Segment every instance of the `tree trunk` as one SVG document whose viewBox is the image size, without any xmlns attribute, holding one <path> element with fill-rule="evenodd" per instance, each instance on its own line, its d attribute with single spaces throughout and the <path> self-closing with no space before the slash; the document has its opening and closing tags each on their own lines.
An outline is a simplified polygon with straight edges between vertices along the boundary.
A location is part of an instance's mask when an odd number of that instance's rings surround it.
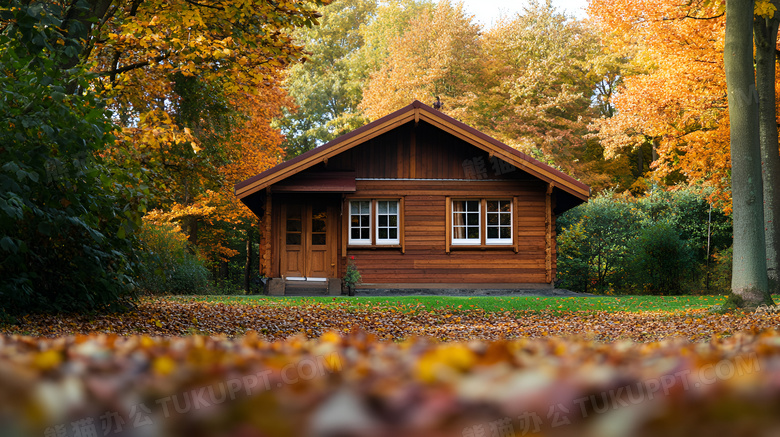
<svg viewBox="0 0 780 437">
<path fill-rule="evenodd" d="M 776 91 L 775 86 L 776 64 L 776 45 L 780 15 L 776 13 L 772 18 L 755 17 L 754 26 L 756 53 L 756 80 L 759 97 L 759 109 L 760 141 L 763 177 L 764 219 L 765 226 L 767 274 L 769 293 L 780 293 L 780 281 L 778 277 L 780 270 L 780 262 L 778 258 L 780 241 L 780 191 L 776 188 L 780 182 L 780 153 L 778 147 L 778 133 L 776 113 Z M 773 4 L 780 9 L 780 1 L 774 0 Z"/>
<path fill-rule="evenodd" d="M 724 60 L 727 85 L 730 125 L 733 213 L 733 266 L 732 293 L 738 297 L 735 301 L 748 308 L 771 302 L 767 286 L 761 159 L 759 132 L 758 101 L 754 96 L 756 92 L 753 64 L 753 40 L 752 36 L 754 0 L 727 0 Z"/>
<path fill-rule="evenodd" d="M 246 249 L 246 260 L 244 272 L 244 287 L 246 294 L 251 294 L 250 283 L 250 277 L 252 254 L 252 236 L 251 229 L 247 232 Z"/>
<path fill-rule="evenodd" d="M 229 265 L 227 261 L 220 261 L 220 277 L 225 281 L 229 280 Z"/>
<path fill-rule="evenodd" d="M 182 222 L 185 233 L 190 244 L 194 246 L 198 246 L 198 217 L 192 216 L 187 216 Z"/>
</svg>

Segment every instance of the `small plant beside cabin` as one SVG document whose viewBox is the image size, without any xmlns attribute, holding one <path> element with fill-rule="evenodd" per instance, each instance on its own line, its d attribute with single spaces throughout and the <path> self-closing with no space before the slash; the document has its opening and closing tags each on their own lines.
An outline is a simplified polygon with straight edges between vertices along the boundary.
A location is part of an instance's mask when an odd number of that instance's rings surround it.
<svg viewBox="0 0 780 437">
<path fill-rule="evenodd" d="M 343 279 L 344 281 L 344 286 L 350 296 L 354 295 L 354 287 L 362 281 L 361 275 L 354 262 L 354 256 L 347 262 L 346 272 Z"/>
</svg>

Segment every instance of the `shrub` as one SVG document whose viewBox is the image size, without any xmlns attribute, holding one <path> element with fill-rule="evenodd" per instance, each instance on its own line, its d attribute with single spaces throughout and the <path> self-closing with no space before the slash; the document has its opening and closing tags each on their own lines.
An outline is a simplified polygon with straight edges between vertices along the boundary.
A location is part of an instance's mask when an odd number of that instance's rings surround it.
<svg viewBox="0 0 780 437">
<path fill-rule="evenodd" d="M 607 192 L 595 197 L 588 202 L 561 215 L 557 220 L 558 266 L 558 286 L 582 292 L 595 292 L 677 294 L 703 288 L 706 275 L 708 228 L 710 222 L 710 254 L 729 247 L 731 240 L 731 219 L 716 208 L 711 211 L 704 192 L 693 188 L 674 191 L 656 190 L 645 197 L 639 198 Z"/>
<path fill-rule="evenodd" d="M 558 222 L 558 226 L 563 229 L 558 231 L 558 269 L 559 285 L 573 290 L 585 292 L 605 292 L 621 287 L 627 249 L 626 244 L 634 234 L 633 227 L 638 223 L 637 210 L 632 204 L 624 199 L 605 196 L 599 196 L 587 203 L 564 214 Z"/>
<path fill-rule="evenodd" d="M 209 274 L 203 259 L 191 251 L 186 237 L 177 225 L 166 223 L 155 223 L 145 222 L 138 233 L 140 246 L 138 267 L 136 271 L 136 281 L 140 289 L 148 294 L 204 294 L 210 292 L 209 285 Z"/>
<path fill-rule="evenodd" d="M 695 267 L 693 260 L 693 252 L 686 241 L 681 239 L 676 229 L 668 222 L 650 223 L 647 227 L 640 230 L 639 235 L 633 239 L 630 245 L 631 249 L 626 269 L 626 287 L 640 293 L 657 294 L 682 294 L 686 288 L 687 280 Z"/>
<path fill-rule="evenodd" d="M 732 273 L 733 251 L 731 246 L 714 254 L 714 266 L 711 265 L 712 272 L 710 281 L 710 287 L 713 292 L 719 294 L 729 294 L 731 291 Z"/>
</svg>

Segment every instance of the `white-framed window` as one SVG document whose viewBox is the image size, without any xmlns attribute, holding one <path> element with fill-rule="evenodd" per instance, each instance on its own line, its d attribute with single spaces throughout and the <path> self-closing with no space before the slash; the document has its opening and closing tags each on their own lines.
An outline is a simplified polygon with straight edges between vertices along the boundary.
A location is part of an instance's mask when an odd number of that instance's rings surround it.
<svg viewBox="0 0 780 437">
<path fill-rule="evenodd" d="M 350 215 L 349 238 L 349 244 L 360 245 L 371 245 L 371 200 L 353 200 L 349 202 Z"/>
<path fill-rule="evenodd" d="M 478 246 L 487 245 L 499 245 L 504 246 L 513 244 L 513 209 L 511 200 L 497 199 L 453 199 L 451 205 L 451 245 L 460 245 Z"/>
<path fill-rule="evenodd" d="M 402 205 L 402 200 L 396 199 L 355 199 L 349 201 L 349 235 L 348 244 L 356 246 L 397 246 L 401 244 L 401 229 L 402 219 L 401 215 Z"/>
<path fill-rule="evenodd" d="M 512 218 L 512 202 L 509 200 L 486 200 L 486 244 L 507 245 L 512 244 L 512 231 L 513 227 Z"/>
<path fill-rule="evenodd" d="M 475 245 L 481 244 L 481 216 L 481 202 L 478 200 L 452 200 L 452 244 Z"/>
<path fill-rule="evenodd" d="M 376 245 L 395 245 L 400 244 L 399 219 L 399 201 L 395 200 L 376 200 Z"/>
</svg>

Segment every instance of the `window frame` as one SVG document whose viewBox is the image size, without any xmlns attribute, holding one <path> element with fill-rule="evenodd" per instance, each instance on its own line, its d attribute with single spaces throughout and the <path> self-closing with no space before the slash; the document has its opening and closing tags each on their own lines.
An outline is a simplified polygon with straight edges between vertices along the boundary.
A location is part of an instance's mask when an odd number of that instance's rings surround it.
<svg viewBox="0 0 780 437">
<path fill-rule="evenodd" d="M 351 248 L 400 248 L 404 253 L 404 197 L 348 197 L 344 199 L 345 201 L 345 206 L 348 210 L 348 214 L 345 214 L 347 221 L 344 231 L 347 233 L 347 237 L 344 249 Z M 378 201 L 390 202 L 396 202 L 397 208 L 397 229 L 398 235 L 396 239 L 379 239 Z M 370 239 L 352 239 L 352 210 L 351 206 L 353 202 L 369 202 L 369 219 Z"/>
<path fill-rule="evenodd" d="M 480 199 L 452 199 L 450 206 L 450 234 L 451 244 L 454 246 L 477 246 L 482 244 L 483 238 L 482 220 L 483 210 L 483 201 Z M 474 202 L 476 201 L 478 208 L 476 213 L 478 218 L 477 226 L 478 232 L 478 238 L 468 238 L 468 229 L 474 225 L 468 225 L 468 219 L 469 213 L 474 213 L 470 210 L 469 212 L 467 204 L 465 211 L 455 211 L 454 204 L 456 202 Z M 465 228 L 466 238 L 455 238 L 455 232 L 456 226 Z M 464 214 L 466 222 L 462 225 L 456 225 L 455 220 L 456 214 Z"/>
<path fill-rule="evenodd" d="M 446 252 L 449 253 L 451 248 L 477 248 L 481 249 L 492 248 L 506 249 L 511 248 L 517 249 L 517 240 L 514 217 L 516 212 L 516 199 L 513 197 L 502 197 L 498 196 L 492 197 L 450 197 L 446 197 L 447 205 L 447 220 L 445 221 L 447 228 L 446 232 L 447 238 Z M 465 241 L 455 238 L 455 216 L 456 212 L 454 207 L 454 203 L 460 201 L 477 201 L 479 205 L 479 229 L 480 235 L 479 239 L 469 239 Z M 501 211 L 496 212 L 499 216 L 499 238 L 488 238 L 487 202 L 494 201 L 505 202 L 509 204 L 510 226 L 510 239 L 504 239 L 500 238 L 500 217 Z"/>
<path fill-rule="evenodd" d="M 350 199 L 347 204 L 349 213 L 348 218 L 348 224 L 347 228 L 348 234 L 347 236 L 349 245 L 365 246 L 372 244 L 372 238 L 373 234 L 372 231 L 373 227 L 372 212 L 372 199 Z M 368 239 L 353 239 L 352 234 L 353 227 L 352 222 L 353 215 L 352 210 L 352 206 L 353 202 L 357 203 L 361 203 L 365 202 L 368 203 L 368 213 L 369 221 L 368 225 L 369 235 Z M 361 216 L 365 215 L 361 209 L 358 215 Z M 364 226 L 359 226 L 358 229 L 364 229 Z"/>
<path fill-rule="evenodd" d="M 401 242 L 401 231 L 400 227 L 401 223 L 401 203 L 400 199 L 374 199 L 371 205 L 375 206 L 373 215 L 375 219 L 373 228 L 374 234 L 374 244 L 378 246 L 398 246 Z M 380 224 L 379 202 L 388 202 L 388 209 L 390 202 L 394 202 L 396 206 L 396 224 L 394 227 L 396 230 L 396 238 L 393 239 L 389 238 L 383 239 L 379 238 Z M 389 224 L 389 217 L 392 215 L 388 213 L 384 215 L 388 216 L 388 225 L 384 227 L 389 230 L 393 228 Z"/>
<path fill-rule="evenodd" d="M 514 243 L 514 203 L 512 199 L 483 199 L 483 203 L 485 204 L 485 214 L 484 212 L 485 222 L 484 228 L 485 230 L 485 237 L 484 244 L 491 246 L 512 246 Z M 499 202 L 499 210 L 493 214 L 498 214 L 499 222 L 497 226 L 499 231 L 499 237 L 497 238 L 490 238 L 489 236 L 488 227 L 492 226 L 487 222 L 488 214 L 491 214 L 487 207 L 487 202 Z M 500 220 L 501 214 L 507 214 L 504 212 L 500 211 L 500 202 L 505 202 L 509 204 L 509 210 L 508 212 L 510 219 L 509 225 L 510 235 L 509 239 L 503 238 L 500 237 L 500 232 L 502 227 Z"/>
</svg>

